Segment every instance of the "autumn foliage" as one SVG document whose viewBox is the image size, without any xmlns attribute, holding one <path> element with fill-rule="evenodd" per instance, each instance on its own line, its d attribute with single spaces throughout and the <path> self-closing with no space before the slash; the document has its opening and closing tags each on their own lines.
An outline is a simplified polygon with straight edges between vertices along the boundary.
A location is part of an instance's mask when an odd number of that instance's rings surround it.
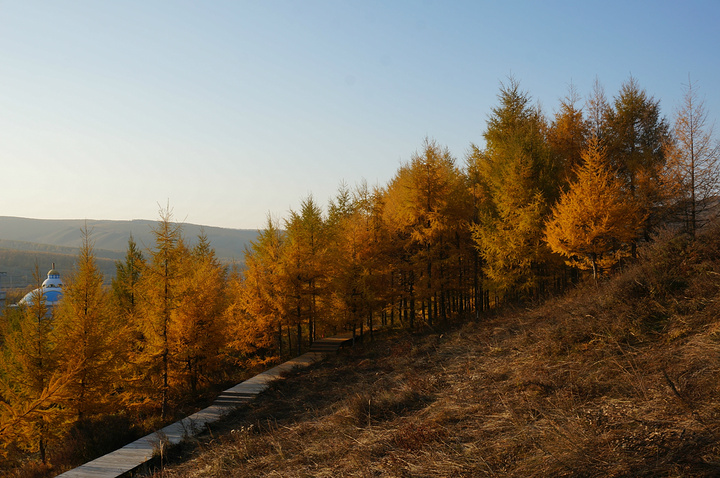
<svg viewBox="0 0 720 478">
<path fill-rule="evenodd" d="M 606 269 L 617 263 L 624 253 L 628 253 L 628 247 L 638 236 L 643 227 L 645 218 L 639 205 L 623 188 L 618 178 L 614 176 L 608 166 L 604 150 L 600 146 L 597 138 L 592 138 L 582 156 L 583 162 L 576 172 L 574 180 L 553 209 L 551 217 L 546 226 L 545 239 L 553 251 L 569 258 L 569 263 L 582 269 L 591 269 L 596 279 L 599 265 Z"/>
<path fill-rule="evenodd" d="M 563 291 L 589 269 L 597 280 L 634 256 L 639 242 L 648 242 L 659 228 L 676 226 L 692 232 L 704 222 L 697 219 L 717 190 L 717 149 L 710 148 L 693 95 L 689 96 L 673 131 L 660 113 L 659 104 L 631 78 L 611 102 L 598 85 L 583 107 L 574 88 L 550 119 L 514 79 L 502 85 L 483 136 L 484 146 L 472 144 L 462 163 L 446 148 L 427 138 L 385 185 L 342 185 L 325 210 L 310 194 L 284 219 L 271 218 L 246 251 L 243 268 L 220 262 L 206 237 L 186 238 L 170 207 L 162 208 L 154 233 L 155 242 L 142 249 L 129 237 L 126 258 L 119 262 L 111 288 L 104 288 L 92 249 L 92 231 L 86 231 L 76 267 L 67 277 L 62 305 L 50 310 L 42 301 L 3 313 L 0 365 L 0 435 L 6 470 L 32 460 L 62 467 L 91 457 L 80 452 L 63 462 L 59 455 L 71 438 L 82 441 L 111 420 L 123 421 L 129 434 L 147 431 L 248 371 L 306 351 L 317 338 L 348 330 L 356 337 L 372 336 L 379 325 L 415 330 L 480 319 L 485 311 L 504 303 L 535 300 Z"/>
</svg>

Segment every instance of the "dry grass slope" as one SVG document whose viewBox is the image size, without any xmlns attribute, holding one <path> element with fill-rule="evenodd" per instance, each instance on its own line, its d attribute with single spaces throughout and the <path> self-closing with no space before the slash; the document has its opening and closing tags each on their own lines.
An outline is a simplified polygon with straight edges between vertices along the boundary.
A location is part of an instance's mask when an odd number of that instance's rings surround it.
<svg viewBox="0 0 720 478">
<path fill-rule="evenodd" d="M 161 472 L 163 477 L 233 477 L 256 476 L 298 477 L 381 476 L 564 476 L 587 477 L 624 476 L 719 476 L 720 467 L 720 230 L 714 229 L 694 243 L 682 238 L 663 237 L 643 251 L 643 261 L 599 287 L 587 286 L 535 308 L 508 310 L 497 316 L 450 331 L 413 336 L 399 332 L 277 383 L 258 401 L 203 440 L 178 451 L 177 463 Z"/>
</svg>

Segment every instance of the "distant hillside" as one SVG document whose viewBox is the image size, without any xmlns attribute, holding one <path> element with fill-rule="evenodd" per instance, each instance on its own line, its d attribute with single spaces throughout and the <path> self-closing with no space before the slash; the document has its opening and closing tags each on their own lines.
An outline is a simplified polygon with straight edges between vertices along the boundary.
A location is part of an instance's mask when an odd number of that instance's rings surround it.
<svg viewBox="0 0 720 478">
<path fill-rule="evenodd" d="M 28 288 L 36 283 L 34 276 L 36 262 L 41 281 L 45 279 L 48 271 L 54 263 L 63 276 L 67 274 L 73 269 L 77 256 L 76 250 L 70 253 L 42 251 L 38 250 L 33 251 L 2 248 L 4 241 L 0 241 L 0 272 L 6 272 L 0 279 L 3 288 L 20 289 Z M 98 267 L 105 277 L 105 282 L 109 285 L 115 273 L 115 259 L 97 256 Z"/>
<path fill-rule="evenodd" d="M 124 257 L 130 235 L 143 250 L 147 249 L 153 245 L 152 229 L 158 222 L 147 220 L 117 221 L 107 220 L 50 220 L 0 216 L 0 272 L 8 273 L 1 278 L 3 287 L 24 287 L 32 282 L 32 276 L 36 260 L 43 278 L 54 261 L 61 274 L 66 274 L 71 270 L 81 242 L 81 231 L 86 224 L 91 233 L 95 251 L 101 269 L 109 282 L 115 271 L 114 262 Z M 183 233 L 189 244 L 193 244 L 203 228 L 221 261 L 228 264 L 232 263 L 243 264 L 245 247 L 257 236 L 257 231 L 202 226 L 193 224 L 183 224 Z"/>
</svg>

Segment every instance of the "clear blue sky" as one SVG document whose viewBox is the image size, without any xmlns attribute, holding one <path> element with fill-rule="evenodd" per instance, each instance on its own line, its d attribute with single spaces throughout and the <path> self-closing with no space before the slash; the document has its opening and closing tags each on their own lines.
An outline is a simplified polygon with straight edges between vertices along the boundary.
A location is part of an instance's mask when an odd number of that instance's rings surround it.
<svg viewBox="0 0 720 478">
<path fill-rule="evenodd" d="M 610 99 L 631 75 L 657 100 L 671 121 L 689 74 L 698 87 L 713 120 L 720 117 L 720 1 L 405 1 L 275 0 L 237 1 L 68 1 L 0 0 L 0 215 L 42 218 L 157 219 L 158 204 L 170 203 L 176 218 L 190 223 L 237 228 L 262 228 L 268 212 L 282 219 L 310 193 L 324 206 L 342 181 L 384 185 L 428 136 L 448 148 L 462 165 L 470 143 L 483 144 L 482 134 L 501 83 L 511 75 L 551 116 L 571 83 L 585 96 L 598 77 Z"/>
</svg>

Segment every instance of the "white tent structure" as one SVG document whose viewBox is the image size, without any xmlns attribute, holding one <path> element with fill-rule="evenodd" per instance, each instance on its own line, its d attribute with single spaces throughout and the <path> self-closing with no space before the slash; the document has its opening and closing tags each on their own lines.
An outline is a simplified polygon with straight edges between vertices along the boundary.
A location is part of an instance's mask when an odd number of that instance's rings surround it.
<svg viewBox="0 0 720 478">
<path fill-rule="evenodd" d="M 54 262 L 50 271 L 48 272 L 47 277 L 43 282 L 41 288 L 32 291 L 25 295 L 18 305 L 32 305 L 35 299 L 41 295 L 45 297 L 45 305 L 48 307 L 52 307 L 58 304 L 62 296 L 62 290 L 63 284 L 59 273 L 55 268 Z"/>
</svg>

